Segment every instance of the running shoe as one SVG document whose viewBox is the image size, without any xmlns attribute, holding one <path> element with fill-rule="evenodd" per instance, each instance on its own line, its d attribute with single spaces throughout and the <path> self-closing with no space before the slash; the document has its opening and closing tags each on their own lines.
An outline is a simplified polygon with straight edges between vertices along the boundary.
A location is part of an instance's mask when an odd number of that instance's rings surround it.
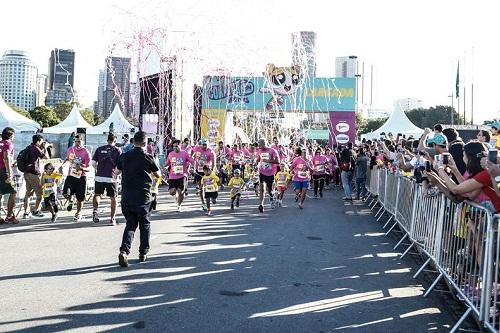
<svg viewBox="0 0 500 333">
<path fill-rule="evenodd" d="M 2 218 L 0 218 L 0 224 L 4 224 L 7 222 Z"/>
<path fill-rule="evenodd" d="M 235 204 L 231 203 L 231 208 L 229 209 L 234 210 L 234 205 Z"/>
<path fill-rule="evenodd" d="M 119 257 L 119 265 L 122 267 L 128 267 L 128 261 L 127 254 L 123 252 L 120 252 Z"/>
<path fill-rule="evenodd" d="M 81 213 L 76 213 L 74 217 L 74 221 L 76 222 L 80 222 L 82 218 L 82 217 Z"/>
<path fill-rule="evenodd" d="M 206 205 L 202 205 L 201 207 L 202 211 L 206 212 L 207 210 L 207 206 Z"/>
<path fill-rule="evenodd" d="M 116 219 L 115 218 L 111 218 L 110 223 L 111 225 L 116 226 L 117 224 Z"/>
<path fill-rule="evenodd" d="M 318 199 L 318 195 L 316 194 L 314 194 L 314 199 Z"/>
<path fill-rule="evenodd" d="M 298 207 L 300 208 L 298 209 L 303 209 L 303 204 L 301 203 L 299 203 Z"/>
<path fill-rule="evenodd" d="M 23 215 L 23 219 L 29 219 L 31 217 L 31 213 L 30 212 L 26 213 L 26 211 Z"/>
<path fill-rule="evenodd" d="M 259 207 L 258 208 L 260 213 L 263 213 L 264 211 L 263 205 L 259 205 Z"/>
<path fill-rule="evenodd" d="M 56 213 L 52 215 L 51 222 L 54 223 L 56 222 L 58 217 L 57 214 L 58 213 Z"/>
<path fill-rule="evenodd" d="M 212 204 L 216 204 L 216 198 L 212 198 Z"/>
<path fill-rule="evenodd" d="M 177 212 L 182 212 L 182 208 L 181 205 L 177 205 Z"/>
<path fill-rule="evenodd" d="M 320 192 L 319 194 L 320 198 L 323 198 L 323 192 Z"/>
<path fill-rule="evenodd" d="M 295 194 L 295 202 L 298 202 L 299 197 L 298 194 Z"/>
<path fill-rule="evenodd" d="M 97 211 L 95 211 L 93 212 L 93 216 L 92 218 L 94 223 L 98 223 L 100 222 Z"/>
<path fill-rule="evenodd" d="M 5 223 L 16 224 L 20 223 L 19 222 L 13 214 L 11 217 L 6 218 Z"/>
<path fill-rule="evenodd" d="M 147 261 L 147 254 L 139 254 L 139 262 L 142 263 Z"/>
<path fill-rule="evenodd" d="M 74 202 L 70 201 L 69 202 L 66 209 L 67 209 L 68 212 L 72 211 L 73 207 L 73 203 Z"/>
<path fill-rule="evenodd" d="M 239 200 L 237 200 L 236 203 L 236 207 L 239 207 L 240 205 Z"/>
<path fill-rule="evenodd" d="M 212 211 L 211 210 L 207 210 L 207 216 L 211 216 L 212 215 Z"/>
<path fill-rule="evenodd" d="M 34 211 L 32 214 L 33 217 L 37 217 L 42 218 L 46 216 L 40 211 Z"/>
</svg>

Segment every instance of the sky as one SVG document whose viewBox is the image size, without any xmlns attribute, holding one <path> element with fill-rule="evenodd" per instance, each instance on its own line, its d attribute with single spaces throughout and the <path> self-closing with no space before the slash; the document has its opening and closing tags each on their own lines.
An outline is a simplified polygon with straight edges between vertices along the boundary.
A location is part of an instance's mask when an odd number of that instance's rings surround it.
<svg viewBox="0 0 500 333">
<path fill-rule="evenodd" d="M 18 0 L 2 3 L 2 18 L 0 22 L 0 53 L 13 49 L 27 50 L 38 67 L 40 73 L 47 73 L 50 51 L 55 48 L 74 49 L 76 53 L 75 88 L 83 105 L 90 106 L 97 97 L 98 73 L 104 66 L 104 58 L 109 55 L 136 57 L 144 48 L 144 40 L 135 38 L 139 33 L 162 29 L 166 41 L 159 52 L 169 55 L 182 53 L 186 60 L 185 71 L 190 73 L 189 77 L 201 81 L 202 76 L 211 70 L 225 68 L 238 75 L 263 72 L 267 63 L 286 66 L 291 64 L 291 32 L 303 30 L 315 31 L 317 35 L 316 45 L 317 76 L 335 76 L 335 56 L 357 55 L 364 64 L 367 81 L 370 66 L 374 65 L 374 108 L 391 108 L 395 99 L 411 97 L 422 99 L 424 106 L 451 105 L 450 95 L 454 92 L 457 66 L 460 60 L 461 96 L 465 85 L 467 119 L 471 117 L 471 84 L 474 83 L 474 123 L 500 116 L 500 96 L 498 92 L 500 73 L 500 46 L 498 41 L 500 2 L 494 1 L 423 0 L 417 1 L 311 0 L 307 1 L 289 0 L 172 0 L 168 1 L 150 0 L 53 1 Z"/>
</svg>

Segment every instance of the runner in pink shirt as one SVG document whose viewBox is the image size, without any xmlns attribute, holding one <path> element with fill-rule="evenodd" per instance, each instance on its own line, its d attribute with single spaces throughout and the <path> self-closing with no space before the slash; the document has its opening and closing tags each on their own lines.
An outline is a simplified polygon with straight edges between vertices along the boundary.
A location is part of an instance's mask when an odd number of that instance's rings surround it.
<svg viewBox="0 0 500 333">
<path fill-rule="evenodd" d="M 192 153 L 193 148 L 190 143 L 190 139 L 189 138 L 185 138 L 182 143 L 181 146 L 180 150 L 182 151 L 186 151 L 190 156 Z"/>
<path fill-rule="evenodd" d="M 243 179 L 244 175 L 244 155 L 243 151 L 239 149 L 237 144 L 234 144 L 232 149 L 229 155 L 229 159 L 232 166 L 232 169 L 233 175 L 235 170 L 240 170 L 240 174 Z"/>
<path fill-rule="evenodd" d="M 259 191 L 259 210 L 261 213 L 264 211 L 263 204 L 265 196 L 264 195 L 264 184 L 270 197 L 271 204 L 274 209 L 274 200 L 272 192 L 273 189 L 274 177 L 277 172 L 277 168 L 280 162 L 278 153 L 273 149 L 267 147 L 266 139 L 260 139 L 258 143 L 259 148 L 257 151 L 256 163 L 257 161 L 259 168 L 259 178 L 260 182 Z"/>
<path fill-rule="evenodd" d="M 12 167 L 14 163 L 14 150 L 13 141 L 15 134 L 15 130 L 10 127 L 5 127 L 2 132 L 2 139 L 0 142 L 0 195 L 10 194 L 7 205 L 7 215 L 5 220 L 0 218 L 0 223 L 10 223 L 15 224 L 19 223 L 14 213 L 14 209 L 17 191 L 14 187 L 15 183 L 13 171 Z"/>
<path fill-rule="evenodd" d="M 193 149 L 193 155 L 195 163 L 195 169 L 194 180 L 197 185 L 198 194 L 202 195 L 199 189 L 201 180 L 204 174 L 203 168 L 206 164 L 213 172 L 215 163 L 215 155 L 214 151 L 210 148 L 208 148 L 208 144 L 206 139 L 202 139 L 199 146 L 198 146 Z"/>
<path fill-rule="evenodd" d="M 184 197 L 184 193 L 186 185 L 188 173 L 189 168 L 190 164 L 194 163 L 194 159 L 190 156 L 188 152 L 180 149 L 180 140 L 174 140 L 172 144 L 174 150 L 171 152 L 169 154 L 166 161 L 166 166 L 169 170 L 168 184 L 169 186 L 169 192 L 171 196 L 176 196 L 177 205 L 177 209 L 180 213 L 182 209 L 181 207 Z"/>
<path fill-rule="evenodd" d="M 310 181 L 310 172 L 311 166 L 307 159 L 303 157 L 303 152 L 301 148 L 296 148 L 295 153 L 295 157 L 292 162 L 291 167 L 292 172 L 293 176 L 292 181 L 293 181 L 293 185 L 299 200 L 299 208 L 303 210 L 303 206 Z"/>
<path fill-rule="evenodd" d="M 323 191 L 325 180 L 327 173 L 328 158 L 322 154 L 322 151 L 320 147 L 317 147 L 315 153 L 312 159 L 313 175 L 314 198 L 318 198 L 318 189 L 320 198 L 323 198 Z"/>
</svg>

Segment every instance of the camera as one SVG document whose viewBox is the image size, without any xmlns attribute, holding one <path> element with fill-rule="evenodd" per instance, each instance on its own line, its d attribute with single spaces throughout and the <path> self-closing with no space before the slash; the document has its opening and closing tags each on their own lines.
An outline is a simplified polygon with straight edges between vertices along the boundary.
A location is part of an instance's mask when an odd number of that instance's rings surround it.
<svg viewBox="0 0 500 333">
<path fill-rule="evenodd" d="M 430 161 L 426 161 L 425 166 L 425 171 L 427 172 L 431 172 L 431 163 Z"/>
<path fill-rule="evenodd" d="M 449 154 L 443 154 L 442 156 L 442 160 L 444 165 L 448 165 L 449 163 Z"/>
<path fill-rule="evenodd" d="M 490 149 L 488 153 L 488 160 L 495 164 L 497 163 L 498 151 L 497 149 Z"/>
</svg>

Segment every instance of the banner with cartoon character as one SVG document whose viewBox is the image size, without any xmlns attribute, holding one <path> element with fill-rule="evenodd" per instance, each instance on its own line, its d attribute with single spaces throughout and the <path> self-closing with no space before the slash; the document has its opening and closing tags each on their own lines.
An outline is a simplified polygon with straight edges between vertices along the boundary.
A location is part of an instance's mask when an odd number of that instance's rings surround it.
<svg viewBox="0 0 500 333">
<path fill-rule="evenodd" d="M 201 125 L 201 137 L 208 139 L 210 143 L 215 143 L 223 139 L 224 135 L 226 116 L 226 109 L 209 109 L 207 110 L 202 110 Z"/>
<path fill-rule="evenodd" d="M 356 118 L 354 110 L 349 112 L 346 111 L 342 112 L 329 112 L 330 120 L 330 142 L 333 144 L 343 145 L 349 142 L 354 142 L 356 133 Z"/>
<path fill-rule="evenodd" d="M 304 78 L 299 66 L 285 67 L 279 67 L 269 64 L 263 77 L 240 77 L 210 76 L 204 77 L 203 88 L 203 109 L 241 110 L 270 112 L 275 111 L 320 112 L 343 111 L 351 111 L 355 109 L 355 78 Z"/>
</svg>

